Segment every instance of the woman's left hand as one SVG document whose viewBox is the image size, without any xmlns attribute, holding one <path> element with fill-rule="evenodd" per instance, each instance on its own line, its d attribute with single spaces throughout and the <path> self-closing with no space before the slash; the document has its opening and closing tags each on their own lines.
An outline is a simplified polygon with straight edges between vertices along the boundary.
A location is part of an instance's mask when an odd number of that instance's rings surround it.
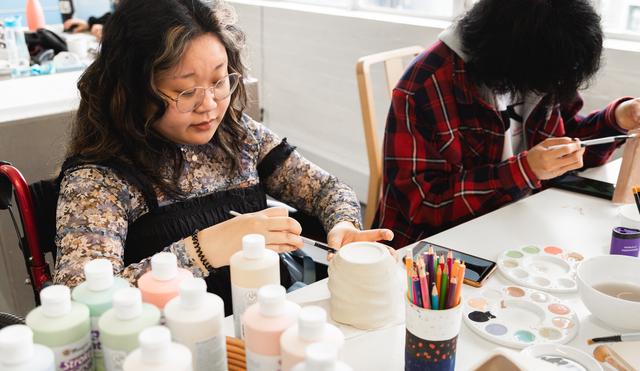
<svg viewBox="0 0 640 371">
<path fill-rule="evenodd" d="M 343 221 L 337 224 L 328 232 L 327 239 L 328 245 L 333 248 L 338 249 L 347 243 L 359 241 L 371 241 L 373 242 L 383 240 L 388 241 L 392 240 L 394 236 L 392 231 L 388 229 L 381 229 L 361 230 L 356 227 L 350 222 Z M 332 258 L 332 254 L 329 254 L 328 259 Z"/>
<path fill-rule="evenodd" d="M 634 99 L 625 101 L 621 103 L 616 107 L 615 112 L 615 116 L 618 126 L 626 130 L 632 130 L 640 128 L 640 98 L 636 98 Z"/>
</svg>

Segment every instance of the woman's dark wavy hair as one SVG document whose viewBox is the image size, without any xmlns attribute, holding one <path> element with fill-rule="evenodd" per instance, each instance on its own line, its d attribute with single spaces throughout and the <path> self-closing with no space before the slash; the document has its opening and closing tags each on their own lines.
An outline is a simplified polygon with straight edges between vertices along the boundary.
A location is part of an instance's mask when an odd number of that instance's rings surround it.
<svg viewBox="0 0 640 371">
<path fill-rule="evenodd" d="M 80 156 L 82 162 L 91 163 L 118 160 L 136 169 L 167 194 L 174 197 L 183 197 L 177 183 L 183 169 L 183 159 L 178 146 L 163 137 L 152 129 L 152 124 L 162 117 L 169 103 L 160 95 L 154 81 L 158 74 L 171 68 L 179 63 L 190 41 L 203 34 L 211 34 L 217 36 L 226 48 L 229 70 L 243 74 L 245 70 L 241 60 L 241 53 L 245 35 L 228 20 L 235 18 L 233 11 L 218 0 L 216 8 L 196 0 L 122 0 L 104 28 L 101 51 L 95 60 L 82 75 L 78 83 L 81 99 L 74 122 L 68 156 Z M 229 107 L 221 124 L 212 139 L 228 156 L 233 172 L 239 168 L 239 153 L 246 134 L 241 124 L 242 114 L 246 104 L 246 92 L 241 82 L 232 95 Z M 172 179 L 163 178 L 160 168 L 168 160 L 174 170 Z"/>
<path fill-rule="evenodd" d="M 585 87 L 600 67 L 603 37 L 599 16 L 587 0 L 480 0 L 458 22 L 458 31 L 461 35 L 463 50 L 467 56 L 466 69 L 472 82 L 478 85 L 484 84 L 497 93 L 523 94 L 529 92 L 550 95 L 554 101 L 558 102 L 573 98 L 578 90 Z"/>
</svg>

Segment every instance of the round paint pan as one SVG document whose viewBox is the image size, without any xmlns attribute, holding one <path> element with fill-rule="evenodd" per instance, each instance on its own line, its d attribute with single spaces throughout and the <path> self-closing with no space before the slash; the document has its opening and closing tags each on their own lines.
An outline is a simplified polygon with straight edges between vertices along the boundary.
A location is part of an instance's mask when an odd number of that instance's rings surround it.
<svg viewBox="0 0 640 371">
<path fill-rule="evenodd" d="M 558 371 L 603 371 L 602 366 L 590 355 L 578 349 L 569 346 L 554 344 L 538 344 L 526 348 L 521 352 L 531 357 L 545 361 L 556 367 Z"/>
<path fill-rule="evenodd" d="M 465 300 L 463 310 L 464 321 L 472 330 L 482 337 L 500 345 L 521 349 L 536 344 L 563 344 L 574 338 L 578 331 L 579 321 L 574 311 L 569 305 L 553 295 L 540 291 L 518 286 L 507 286 L 498 289 L 489 288 Z"/>
<path fill-rule="evenodd" d="M 557 246 L 540 247 L 533 245 L 520 248 L 505 250 L 498 258 L 497 264 L 502 274 L 516 284 L 553 293 L 570 293 L 577 292 L 576 271 L 578 265 L 584 258 L 579 253 L 567 251 Z"/>
</svg>

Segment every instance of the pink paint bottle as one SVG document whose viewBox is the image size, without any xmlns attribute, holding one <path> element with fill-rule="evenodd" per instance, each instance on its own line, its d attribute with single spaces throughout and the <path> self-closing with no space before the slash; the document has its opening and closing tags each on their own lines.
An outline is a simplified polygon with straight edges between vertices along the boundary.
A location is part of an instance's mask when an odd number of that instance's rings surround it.
<svg viewBox="0 0 640 371">
<path fill-rule="evenodd" d="M 162 310 L 166 303 L 178 295 L 180 283 L 185 279 L 193 277 L 191 272 L 182 268 L 178 268 L 176 255 L 166 252 L 161 252 L 154 255 L 151 259 L 151 270 L 140 277 L 137 283 L 142 295 L 143 301 L 147 303 L 152 304 Z"/>
<path fill-rule="evenodd" d="M 281 359 L 280 338 L 283 332 L 295 323 L 301 306 L 286 300 L 284 287 L 277 285 L 266 285 L 258 290 L 258 302 L 250 306 L 245 312 L 242 318 L 244 329 L 247 371 L 279 371 L 281 367 Z"/>
<path fill-rule="evenodd" d="M 344 334 L 335 326 L 327 323 L 327 316 L 326 312 L 323 308 L 316 306 L 306 306 L 300 310 L 297 324 L 287 329 L 282 335 L 280 339 L 282 362 L 282 371 L 290 371 L 297 364 L 305 360 L 305 352 L 309 345 L 318 342 L 328 342 L 334 345 L 339 352 L 345 342 Z"/>
</svg>

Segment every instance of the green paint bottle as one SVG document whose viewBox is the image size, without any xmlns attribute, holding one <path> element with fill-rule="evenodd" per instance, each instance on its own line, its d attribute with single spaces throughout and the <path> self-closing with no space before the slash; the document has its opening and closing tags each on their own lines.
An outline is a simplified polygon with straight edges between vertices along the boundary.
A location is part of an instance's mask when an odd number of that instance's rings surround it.
<svg viewBox="0 0 640 371">
<path fill-rule="evenodd" d="M 72 299 L 77 302 L 85 304 L 90 309 L 91 333 L 95 371 L 105 371 L 104 357 L 100 340 L 100 333 L 98 329 L 98 320 L 102 314 L 112 307 L 112 301 L 114 293 L 119 290 L 130 286 L 128 281 L 118 277 L 114 277 L 112 263 L 106 259 L 96 259 L 85 264 L 84 271 L 86 281 L 75 288 L 72 292 Z"/>
<path fill-rule="evenodd" d="M 120 290 L 113 295 L 113 308 L 105 312 L 101 317 L 99 321 L 100 336 L 106 369 L 108 371 L 122 371 L 125 357 L 139 346 L 138 336 L 142 330 L 159 324 L 161 315 L 160 310 L 152 304 L 143 303 L 139 289 L 130 287 Z"/>
<path fill-rule="evenodd" d="M 93 370 L 89 309 L 84 304 L 72 302 L 69 288 L 62 285 L 53 285 L 43 289 L 40 293 L 41 306 L 34 309 L 27 315 L 26 324 L 32 329 L 35 343 L 49 347 L 54 353 L 57 371 L 88 371 Z"/>
</svg>

